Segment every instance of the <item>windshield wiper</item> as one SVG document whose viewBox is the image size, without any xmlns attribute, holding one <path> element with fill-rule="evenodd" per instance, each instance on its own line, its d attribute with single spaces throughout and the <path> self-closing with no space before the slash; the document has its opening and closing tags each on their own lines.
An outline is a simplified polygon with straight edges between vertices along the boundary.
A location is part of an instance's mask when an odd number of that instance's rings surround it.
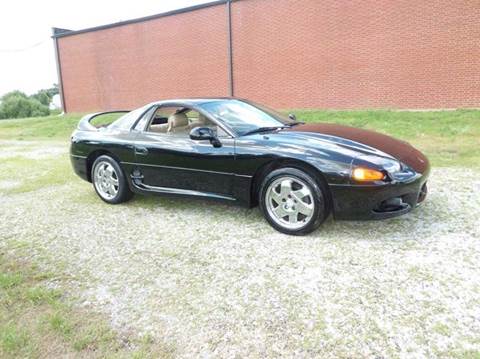
<svg viewBox="0 0 480 359">
<path fill-rule="evenodd" d="M 304 122 L 296 122 L 294 123 L 289 124 L 282 126 L 275 126 L 265 127 L 261 127 L 248 131 L 247 132 L 242 135 L 244 136 L 249 135 L 257 133 L 272 131 L 282 129 L 289 128 L 293 127 L 297 125 L 304 124 Z"/>
<path fill-rule="evenodd" d="M 248 131 L 242 135 L 244 136 L 253 134 L 258 133 L 270 131 L 274 131 L 274 130 L 286 128 L 286 126 L 273 126 L 269 127 L 261 127 Z"/>
<path fill-rule="evenodd" d="M 288 125 L 289 127 L 293 127 L 298 125 L 305 124 L 305 122 L 296 122 L 292 123 Z"/>
</svg>

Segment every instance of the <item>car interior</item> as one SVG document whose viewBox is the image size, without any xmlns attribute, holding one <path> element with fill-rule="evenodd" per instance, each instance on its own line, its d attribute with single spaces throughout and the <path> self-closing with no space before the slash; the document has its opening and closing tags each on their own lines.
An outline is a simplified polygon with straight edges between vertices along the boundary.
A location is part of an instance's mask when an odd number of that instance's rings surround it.
<svg viewBox="0 0 480 359">
<path fill-rule="evenodd" d="M 147 131 L 158 133 L 184 135 L 188 136 L 192 129 L 198 127 L 207 127 L 212 129 L 216 133 L 220 135 L 225 133 L 224 131 L 202 114 L 194 110 L 186 108 L 159 107 L 156 111 L 152 118 L 148 127 Z"/>
</svg>

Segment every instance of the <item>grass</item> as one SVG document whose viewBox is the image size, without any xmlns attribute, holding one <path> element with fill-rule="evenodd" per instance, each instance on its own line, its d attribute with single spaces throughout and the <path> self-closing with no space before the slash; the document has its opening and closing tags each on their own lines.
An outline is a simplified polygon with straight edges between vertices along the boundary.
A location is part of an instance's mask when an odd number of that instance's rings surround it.
<svg viewBox="0 0 480 359">
<path fill-rule="evenodd" d="M 53 185 L 61 185 L 73 180 L 75 176 L 70 167 L 68 155 L 66 154 L 53 161 L 48 162 L 32 158 L 27 158 L 19 156 L 2 159 L 2 171 L 0 171 L 0 181 L 7 181 L 12 180 L 12 173 L 16 173 L 15 180 L 21 181 L 21 184 L 10 189 L 7 189 L 3 192 L 10 193 L 17 193 L 30 192 L 35 190 Z"/>
<path fill-rule="evenodd" d="M 49 283 L 54 280 L 58 282 L 59 278 L 51 274 L 42 273 L 36 266 L 10 258 L 0 253 L 0 358 L 20 358 L 70 357 L 117 358 L 133 357 L 137 358 L 164 357 L 172 354 L 162 349 L 150 338 L 120 339 L 119 335 L 110 329 L 108 322 L 99 314 L 76 308 L 68 301 L 66 296 L 60 291 L 51 287 Z"/>
<path fill-rule="evenodd" d="M 434 166 L 445 166 L 480 167 L 480 110 L 435 111 L 427 112 L 421 112 L 378 110 L 346 111 L 306 110 L 292 110 L 300 121 L 311 122 L 327 122 L 336 123 L 374 130 L 408 141 L 426 154 Z M 69 114 L 64 116 L 52 116 L 40 118 L 5 120 L 0 121 L 0 139 L 29 140 L 45 140 L 68 141 L 70 134 L 77 125 L 81 115 L 77 114 Z M 95 120 L 97 124 L 109 123 L 119 115 L 106 115 Z"/>
<path fill-rule="evenodd" d="M 57 115 L 37 118 L 19 119 L 0 120 L 0 139 L 5 140 L 60 140 L 67 141 L 71 133 L 78 123 L 82 115 L 74 114 L 67 114 L 69 115 L 61 116 Z"/>
<path fill-rule="evenodd" d="M 0 120 L 0 139 L 7 140 L 52 140 L 67 141 L 83 115 L 81 114 L 68 114 L 63 116 L 57 115 L 36 118 L 18 119 Z M 110 123 L 121 115 L 114 114 L 110 114 L 97 117 L 91 122 L 95 125 L 102 125 Z"/>
</svg>

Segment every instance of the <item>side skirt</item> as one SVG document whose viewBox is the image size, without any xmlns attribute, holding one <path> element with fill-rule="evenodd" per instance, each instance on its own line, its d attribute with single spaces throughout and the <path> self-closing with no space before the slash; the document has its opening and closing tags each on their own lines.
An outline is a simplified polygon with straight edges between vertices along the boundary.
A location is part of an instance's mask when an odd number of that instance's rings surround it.
<svg viewBox="0 0 480 359">
<path fill-rule="evenodd" d="M 213 193 L 182 189 L 166 187 L 160 187 L 148 185 L 142 182 L 142 177 L 131 175 L 131 182 L 134 188 L 139 191 L 145 193 L 145 192 L 163 194 L 173 195 L 192 196 L 197 197 L 214 199 L 221 200 L 225 200 L 234 202 L 238 201 L 235 198 L 228 196 Z"/>
</svg>

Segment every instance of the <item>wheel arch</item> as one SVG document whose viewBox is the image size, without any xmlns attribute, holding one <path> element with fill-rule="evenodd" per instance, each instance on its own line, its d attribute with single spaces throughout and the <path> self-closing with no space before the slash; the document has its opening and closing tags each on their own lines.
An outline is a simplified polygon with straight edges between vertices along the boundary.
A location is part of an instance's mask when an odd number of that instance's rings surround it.
<svg viewBox="0 0 480 359">
<path fill-rule="evenodd" d="M 332 193 L 325 176 L 323 172 L 309 163 L 295 159 L 279 159 L 268 162 L 255 172 L 251 185 L 251 197 L 250 199 L 252 207 L 258 205 L 258 197 L 261 185 L 266 175 L 272 171 L 281 168 L 289 167 L 298 169 L 304 171 L 313 177 L 317 181 L 319 181 L 326 189 L 327 199 L 327 206 L 330 211 L 333 210 L 333 198 Z"/>
</svg>

